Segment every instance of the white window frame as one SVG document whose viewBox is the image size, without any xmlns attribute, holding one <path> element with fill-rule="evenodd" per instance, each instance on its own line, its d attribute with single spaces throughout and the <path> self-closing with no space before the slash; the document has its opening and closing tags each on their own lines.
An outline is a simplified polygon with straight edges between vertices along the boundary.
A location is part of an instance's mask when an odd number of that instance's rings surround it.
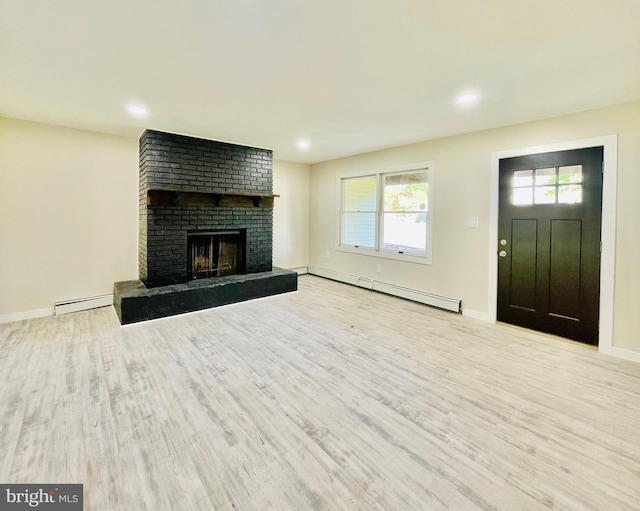
<svg viewBox="0 0 640 511">
<path fill-rule="evenodd" d="M 434 200 L 433 202 L 434 164 L 431 160 L 382 168 L 341 174 L 337 176 L 337 202 L 336 251 L 359 254 L 373 257 L 398 260 L 420 264 L 432 265 L 433 242 L 432 244 Z M 384 188 L 383 175 L 414 172 L 419 170 L 427 171 L 428 193 L 428 206 L 426 228 L 426 246 L 424 255 L 406 254 L 391 250 L 381 248 L 382 244 L 382 217 L 384 213 Z M 375 176 L 377 184 L 377 197 L 375 231 L 375 247 L 361 247 L 342 243 L 342 209 L 344 201 L 343 194 L 343 180 L 349 178 Z"/>
</svg>

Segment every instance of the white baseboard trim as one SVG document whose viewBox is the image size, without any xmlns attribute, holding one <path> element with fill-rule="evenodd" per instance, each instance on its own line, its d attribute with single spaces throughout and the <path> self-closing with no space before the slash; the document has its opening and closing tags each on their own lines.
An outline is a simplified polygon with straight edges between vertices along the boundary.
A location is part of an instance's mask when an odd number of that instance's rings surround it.
<svg viewBox="0 0 640 511">
<path fill-rule="evenodd" d="M 2 315 L 0 315 L 0 324 L 10 323 L 12 322 L 45 317 L 54 315 L 54 309 L 51 307 L 17 313 Z"/>
<path fill-rule="evenodd" d="M 370 279 L 361 279 L 364 281 L 360 284 L 361 278 L 353 275 L 347 274 L 324 268 L 312 266 L 308 266 L 308 273 L 314 275 L 338 281 L 352 285 L 371 289 L 371 283 Z"/>
<path fill-rule="evenodd" d="M 287 268 L 291 271 L 294 271 L 300 275 L 309 273 L 308 272 L 308 267 L 306 266 L 300 266 L 302 267 Z"/>
<path fill-rule="evenodd" d="M 477 311 L 469 309 L 463 308 L 462 313 L 463 316 L 478 320 L 485 322 L 494 323 L 490 315 L 490 314 Z"/>
<path fill-rule="evenodd" d="M 308 273 L 319 276 L 372 290 L 391 295 L 407 299 L 453 312 L 459 313 L 461 300 L 441 296 L 421 291 L 358 276 L 338 272 L 324 268 L 309 266 Z"/>
<path fill-rule="evenodd" d="M 83 298 L 61 302 L 57 302 L 54 307 L 54 311 L 55 315 L 59 315 L 102 307 L 111 305 L 113 302 L 113 294 L 107 294 L 94 297 Z"/>
<path fill-rule="evenodd" d="M 621 348 L 611 347 L 611 355 L 615 357 L 619 358 L 638 363 L 640 363 L 640 352 L 638 352 Z"/>
<path fill-rule="evenodd" d="M 460 311 L 461 300 L 442 296 L 381 282 L 373 280 L 372 283 L 373 290 L 400 297 L 418 302 L 435 307 L 447 310 L 452 312 L 459 313 Z"/>
</svg>

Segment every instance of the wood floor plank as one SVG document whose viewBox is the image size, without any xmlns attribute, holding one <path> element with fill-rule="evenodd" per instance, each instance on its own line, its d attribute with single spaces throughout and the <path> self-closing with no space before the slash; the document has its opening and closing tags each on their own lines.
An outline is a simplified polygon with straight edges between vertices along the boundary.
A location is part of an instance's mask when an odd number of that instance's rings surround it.
<svg viewBox="0 0 640 511">
<path fill-rule="evenodd" d="M 112 308 L 0 325 L 0 480 L 13 483 L 52 482 L 83 483 L 86 510 L 399 510 L 640 510 L 640 365 L 601 355 L 588 347 L 504 325 L 486 324 L 403 300 L 311 276 L 302 276 L 298 292 L 120 328 Z"/>
</svg>

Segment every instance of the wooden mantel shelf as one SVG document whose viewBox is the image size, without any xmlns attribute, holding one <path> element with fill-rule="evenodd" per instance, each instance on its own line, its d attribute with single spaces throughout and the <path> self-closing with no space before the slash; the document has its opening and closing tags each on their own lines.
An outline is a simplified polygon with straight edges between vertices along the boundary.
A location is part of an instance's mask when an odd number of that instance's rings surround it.
<svg viewBox="0 0 640 511">
<path fill-rule="evenodd" d="M 204 192 L 195 190 L 155 188 L 148 190 L 146 202 L 148 206 L 204 206 L 227 207 L 248 207 L 273 208 L 274 204 L 274 198 L 280 195 L 251 193 L 229 192 Z"/>
</svg>

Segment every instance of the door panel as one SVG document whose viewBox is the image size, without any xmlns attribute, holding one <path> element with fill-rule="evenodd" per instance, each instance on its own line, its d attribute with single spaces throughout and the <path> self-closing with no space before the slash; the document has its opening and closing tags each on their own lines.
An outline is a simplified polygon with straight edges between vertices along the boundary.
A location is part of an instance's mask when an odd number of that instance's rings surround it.
<svg viewBox="0 0 640 511">
<path fill-rule="evenodd" d="M 535 311 L 536 303 L 537 233 L 537 221 L 529 219 L 514 219 L 512 223 L 512 246 L 511 291 L 511 306 Z"/>
<path fill-rule="evenodd" d="M 549 314 L 564 317 L 577 321 L 580 319 L 579 297 L 574 294 L 580 290 L 581 262 L 580 254 L 582 243 L 581 226 L 582 222 L 578 220 L 551 220 L 551 229 L 549 287 L 550 292 L 549 299 Z"/>
<path fill-rule="evenodd" d="M 498 320 L 596 345 L 598 334 L 601 208 L 602 200 L 602 147 L 592 148 L 541 154 L 500 160 L 499 235 L 501 242 L 499 246 Z"/>
</svg>

